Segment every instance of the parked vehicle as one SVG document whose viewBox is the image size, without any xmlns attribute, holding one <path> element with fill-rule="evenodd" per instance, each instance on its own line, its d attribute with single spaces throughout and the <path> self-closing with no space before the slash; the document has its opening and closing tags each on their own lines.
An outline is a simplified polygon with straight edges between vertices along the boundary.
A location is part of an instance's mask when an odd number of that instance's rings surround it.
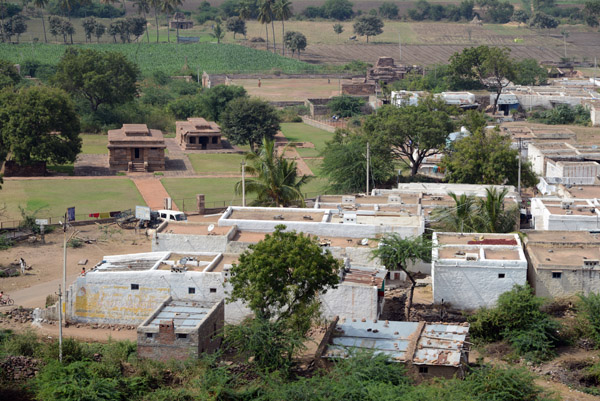
<svg viewBox="0 0 600 401">
<path fill-rule="evenodd" d="M 158 210 L 157 212 L 160 219 L 170 221 L 187 221 L 187 217 L 186 217 L 185 213 L 181 212 L 182 211 L 166 210 Z"/>
</svg>

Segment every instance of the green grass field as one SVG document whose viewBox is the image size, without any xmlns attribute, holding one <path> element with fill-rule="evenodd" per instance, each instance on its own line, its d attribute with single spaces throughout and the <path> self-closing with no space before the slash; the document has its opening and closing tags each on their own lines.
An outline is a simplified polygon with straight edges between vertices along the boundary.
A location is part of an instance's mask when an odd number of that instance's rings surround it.
<svg viewBox="0 0 600 401">
<path fill-rule="evenodd" d="M 174 75 L 181 74 L 187 59 L 187 65 L 194 73 L 198 69 L 212 73 L 223 73 L 264 72 L 274 70 L 278 70 L 285 73 L 297 73 L 315 71 L 319 68 L 301 61 L 284 57 L 280 55 L 253 49 L 239 45 L 203 43 L 179 45 L 174 43 L 168 44 L 142 43 L 138 44 L 101 44 L 73 45 L 78 48 L 89 48 L 105 51 L 118 51 L 123 53 L 131 60 L 138 64 L 142 72 L 146 76 L 157 70 Z M 57 64 L 64 52 L 69 47 L 63 45 L 38 43 L 30 44 L 0 44 L 0 59 L 5 59 L 17 63 L 22 63 L 28 60 L 33 60 L 49 64 Z"/>
<path fill-rule="evenodd" d="M 237 154 L 187 154 L 193 166 L 194 170 L 197 174 L 208 173 L 240 173 L 240 164 L 243 158 L 243 155 Z"/>
<path fill-rule="evenodd" d="M 280 125 L 282 132 L 290 142 L 310 142 L 314 144 L 316 148 L 298 148 L 297 151 L 303 157 L 317 157 L 325 147 L 325 142 L 331 140 L 334 134 L 308 125 L 303 123 L 284 123 Z"/>
<path fill-rule="evenodd" d="M 19 205 L 29 212 L 36 212 L 39 218 L 58 217 L 63 215 L 67 207 L 75 206 L 78 219 L 91 213 L 106 212 L 133 208 L 137 205 L 146 205 L 133 182 L 128 179 L 68 179 L 60 180 L 54 179 L 48 180 L 42 179 L 38 180 L 5 180 L 3 187 L 0 191 L 1 197 L 0 203 L 6 207 L 5 220 L 20 219 Z"/>
<path fill-rule="evenodd" d="M 321 168 L 322 163 L 322 159 L 304 159 L 304 160 L 311 170 L 316 177 L 320 177 L 322 175 Z"/>
<path fill-rule="evenodd" d="M 108 140 L 108 135 L 92 134 L 80 134 L 82 141 L 82 149 L 81 153 L 86 154 L 107 154 L 108 152 L 107 148 Z"/>
</svg>

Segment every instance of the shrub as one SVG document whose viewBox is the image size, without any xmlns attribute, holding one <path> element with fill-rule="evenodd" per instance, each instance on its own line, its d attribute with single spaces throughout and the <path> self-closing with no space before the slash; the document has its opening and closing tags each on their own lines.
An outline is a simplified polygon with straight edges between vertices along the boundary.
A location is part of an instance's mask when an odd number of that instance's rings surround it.
<svg viewBox="0 0 600 401">
<path fill-rule="evenodd" d="M 523 368 L 505 368 L 490 366 L 483 366 L 472 370 L 462 383 L 457 386 L 466 394 L 474 395 L 474 399 L 484 401 L 493 400 L 512 401 L 541 400 L 543 395 L 542 390 L 534 383 L 535 377 Z"/>
<path fill-rule="evenodd" d="M 18 334 L 14 333 L 2 342 L 2 354 L 17 356 L 37 357 L 40 350 L 40 344 L 37 335 L 31 331 Z"/>
<path fill-rule="evenodd" d="M 341 117 L 352 117 L 361 114 L 361 109 L 365 102 L 363 98 L 345 95 L 341 95 L 332 98 L 328 105 L 329 108 L 332 113 Z"/>
<path fill-rule="evenodd" d="M 78 248 L 82 247 L 84 243 L 81 239 L 77 238 L 73 237 L 75 238 L 71 238 L 67 243 L 67 246 L 71 248 Z"/>
<path fill-rule="evenodd" d="M 4 235 L 0 235 L 0 250 L 5 250 L 13 246 L 14 244 L 12 240 L 5 235 L 3 234 Z"/>
<path fill-rule="evenodd" d="M 600 346 L 600 294 L 591 293 L 586 296 L 580 295 L 580 312 L 584 319 L 588 322 L 591 333 L 596 344 L 596 346 Z"/>
<path fill-rule="evenodd" d="M 537 121 L 545 124 L 556 125 L 572 124 L 583 125 L 588 125 L 590 121 L 590 112 L 584 106 L 580 105 L 573 107 L 566 104 L 560 104 L 552 109 L 541 112 L 537 112 L 533 113 L 532 118 Z"/>
<path fill-rule="evenodd" d="M 47 308 L 57 303 L 58 301 L 58 296 L 54 294 L 50 294 L 46 296 L 45 307 Z"/>
</svg>

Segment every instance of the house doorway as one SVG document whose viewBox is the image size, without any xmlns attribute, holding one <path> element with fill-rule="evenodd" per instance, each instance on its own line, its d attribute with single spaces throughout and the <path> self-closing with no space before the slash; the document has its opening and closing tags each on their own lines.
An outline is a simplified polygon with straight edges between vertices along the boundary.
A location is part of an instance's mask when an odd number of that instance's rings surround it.
<svg viewBox="0 0 600 401">
<path fill-rule="evenodd" d="M 140 148 L 135 148 L 133 149 L 134 157 L 134 161 L 139 161 L 141 157 L 141 152 Z"/>
</svg>

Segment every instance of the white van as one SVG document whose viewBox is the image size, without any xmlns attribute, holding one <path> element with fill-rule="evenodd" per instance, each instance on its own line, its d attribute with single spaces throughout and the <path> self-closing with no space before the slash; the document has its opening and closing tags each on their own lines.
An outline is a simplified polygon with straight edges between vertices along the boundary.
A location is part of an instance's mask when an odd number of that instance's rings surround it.
<svg viewBox="0 0 600 401">
<path fill-rule="evenodd" d="M 157 213 L 158 213 L 158 217 L 162 220 L 171 221 L 187 221 L 187 217 L 186 216 L 183 212 L 179 211 L 167 210 L 158 210 Z"/>
</svg>

